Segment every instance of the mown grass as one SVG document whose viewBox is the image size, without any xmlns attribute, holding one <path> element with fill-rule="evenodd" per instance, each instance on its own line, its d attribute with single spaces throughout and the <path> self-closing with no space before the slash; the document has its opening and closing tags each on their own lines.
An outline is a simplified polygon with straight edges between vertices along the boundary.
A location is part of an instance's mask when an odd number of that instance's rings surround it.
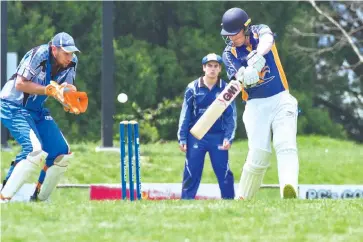
<svg viewBox="0 0 363 242">
<path fill-rule="evenodd" d="M 144 201 L 134 203 L 122 201 L 105 201 L 101 202 L 89 201 L 89 193 L 87 189 L 56 189 L 49 203 L 14 203 L 1 205 L 1 241 L 363 241 L 363 199 L 351 200 L 280 200 L 278 190 L 261 190 L 254 201 Z M 300 183 L 305 184 L 363 184 L 362 168 L 363 146 L 350 142 L 315 136 L 299 137 Z M 66 175 L 60 183 L 118 183 L 120 179 L 119 155 L 115 153 L 97 153 L 93 151 L 98 144 L 90 143 L 72 145 L 75 156 Z M 171 143 L 141 145 L 142 165 L 142 182 L 180 182 L 184 163 L 184 154 L 179 151 L 176 141 Z M 244 140 L 233 144 L 233 148 L 230 153 L 231 167 L 237 183 L 247 151 L 247 144 Z M 12 152 L 1 152 L 1 174 L 5 173 L 11 159 L 19 149 L 15 148 Z M 276 159 L 274 159 L 264 179 L 264 183 L 277 183 Z M 217 183 L 208 160 L 203 175 L 202 183 Z M 35 174 L 30 181 L 37 180 Z"/>
</svg>

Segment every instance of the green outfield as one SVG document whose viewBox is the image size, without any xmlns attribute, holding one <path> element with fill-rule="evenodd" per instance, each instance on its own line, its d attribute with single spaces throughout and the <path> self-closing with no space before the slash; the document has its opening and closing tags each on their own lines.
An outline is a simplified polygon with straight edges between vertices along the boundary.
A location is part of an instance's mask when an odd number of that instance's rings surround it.
<svg viewBox="0 0 363 242">
<path fill-rule="evenodd" d="M 14 203 L 1 205 L 1 241 L 361 241 L 363 237 L 363 200 L 279 200 L 279 190 L 261 190 L 255 200 L 251 201 L 145 201 L 132 203 L 119 201 L 101 202 L 90 202 L 88 189 L 57 189 L 51 198 L 51 202 L 43 203 Z M 363 145 L 323 137 L 306 136 L 298 138 L 300 165 L 300 184 L 363 184 L 362 167 Z M 119 157 L 117 153 L 94 153 L 96 143 L 86 143 L 71 145 L 75 156 L 67 173 L 60 183 L 116 183 L 120 182 Z M 143 182 L 180 182 L 184 163 L 184 155 L 179 150 L 176 142 L 157 144 L 143 145 L 141 139 L 141 173 Z M 247 142 L 234 142 L 230 155 L 231 168 L 235 175 L 235 180 L 238 181 L 247 150 Z M 11 160 L 20 149 L 16 148 L 11 152 L 1 152 L 1 175 L 5 173 Z M 264 179 L 265 184 L 278 184 L 275 158 Z M 217 183 L 208 161 L 203 176 L 202 183 Z M 36 181 L 37 176 L 31 178 Z"/>
</svg>

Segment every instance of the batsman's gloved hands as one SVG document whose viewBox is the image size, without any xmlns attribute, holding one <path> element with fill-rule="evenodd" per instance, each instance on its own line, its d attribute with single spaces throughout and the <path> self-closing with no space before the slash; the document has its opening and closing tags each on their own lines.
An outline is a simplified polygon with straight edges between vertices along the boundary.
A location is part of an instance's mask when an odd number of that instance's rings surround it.
<svg viewBox="0 0 363 242">
<path fill-rule="evenodd" d="M 254 67 L 257 71 L 257 72 L 261 72 L 262 68 L 265 66 L 266 62 L 265 58 L 262 55 L 258 54 L 256 50 L 254 50 L 250 52 L 250 53 L 247 57 L 247 62 L 248 66 L 250 66 Z"/>
<path fill-rule="evenodd" d="M 245 67 L 243 66 L 240 68 L 239 69 L 235 75 L 236 80 L 242 83 L 243 83 L 244 75 Z"/>
<path fill-rule="evenodd" d="M 247 66 L 244 72 L 244 82 L 243 82 L 245 87 L 248 88 L 255 86 L 259 81 L 259 74 L 257 70 L 253 67 L 251 66 Z"/>
</svg>

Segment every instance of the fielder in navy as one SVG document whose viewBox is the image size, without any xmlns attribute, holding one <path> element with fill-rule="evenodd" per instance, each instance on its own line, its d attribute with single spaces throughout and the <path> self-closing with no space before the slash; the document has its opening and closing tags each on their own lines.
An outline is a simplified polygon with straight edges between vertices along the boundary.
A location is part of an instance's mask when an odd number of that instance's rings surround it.
<svg viewBox="0 0 363 242">
<path fill-rule="evenodd" d="M 15 74 L 9 79 L 0 92 L 1 104 L 1 121 L 21 147 L 21 151 L 15 158 L 4 181 L 0 196 L 2 202 L 9 201 L 32 173 L 40 169 L 41 162 L 45 159 L 45 166 L 41 171 L 35 195 L 40 200 L 46 200 L 56 186 L 61 176 L 67 170 L 68 162 L 72 155 L 68 144 L 49 111 L 43 105 L 49 96 L 53 97 L 63 105 L 65 111 L 76 114 L 86 112 L 88 101 L 87 95 L 83 92 L 77 92 L 74 83 L 76 73 L 77 59 L 75 52 L 79 51 L 75 44 L 73 38 L 68 34 L 63 32 L 54 36 L 52 40 L 47 44 L 35 47 L 25 54 L 18 67 Z"/>
<path fill-rule="evenodd" d="M 186 153 L 186 157 L 185 164 L 182 187 L 182 199 L 194 199 L 200 184 L 204 163 L 206 153 L 208 152 L 211 160 L 212 166 L 217 178 L 221 192 L 222 199 L 233 199 L 235 195 L 234 188 L 234 178 L 229 166 L 228 151 L 234 138 L 236 127 L 236 108 L 234 102 L 225 110 L 223 114 L 215 123 L 205 136 L 199 141 L 189 132 L 192 127 L 223 90 L 227 84 L 219 77 L 222 67 L 222 59 L 219 55 L 213 54 L 209 54 L 202 59 L 203 69 L 205 75 L 195 80 L 188 85 L 185 92 L 184 100 L 180 116 L 178 134 L 179 145 L 181 150 Z"/>
</svg>

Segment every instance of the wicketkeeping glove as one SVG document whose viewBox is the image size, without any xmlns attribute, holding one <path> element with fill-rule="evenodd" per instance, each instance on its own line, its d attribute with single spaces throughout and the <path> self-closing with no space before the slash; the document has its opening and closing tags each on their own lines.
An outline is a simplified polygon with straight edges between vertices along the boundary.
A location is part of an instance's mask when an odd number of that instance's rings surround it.
<svg viewBox="0 0 363 242">
<path fill-rule="evenodd" d="M 57 82 L 51 81 L 49 85 L 46 86 L 45 94 L 53 97 L 57 100 L 64 106 L 64 110 L 73 113 L 77 114 L 82 113 L 86 111 L 88 106 L 88 98 L 86 93 L 84 92 L 79 92 L 77 91 L 75 86 L 72 85 L 67 83 L 62 83 L 60 86 Z"/>
<path fill-rule="evenodd" d="M 84 92 L 73 91 L 71 92 L 64 93 L 64 105 L 63 103 L 64 109 L 65 111 L 69 111 L 71 113 L 78 114 L 83 113 L 87 110 L 88 104 L 88 97 L 86 93 Z"/>
</svg>

